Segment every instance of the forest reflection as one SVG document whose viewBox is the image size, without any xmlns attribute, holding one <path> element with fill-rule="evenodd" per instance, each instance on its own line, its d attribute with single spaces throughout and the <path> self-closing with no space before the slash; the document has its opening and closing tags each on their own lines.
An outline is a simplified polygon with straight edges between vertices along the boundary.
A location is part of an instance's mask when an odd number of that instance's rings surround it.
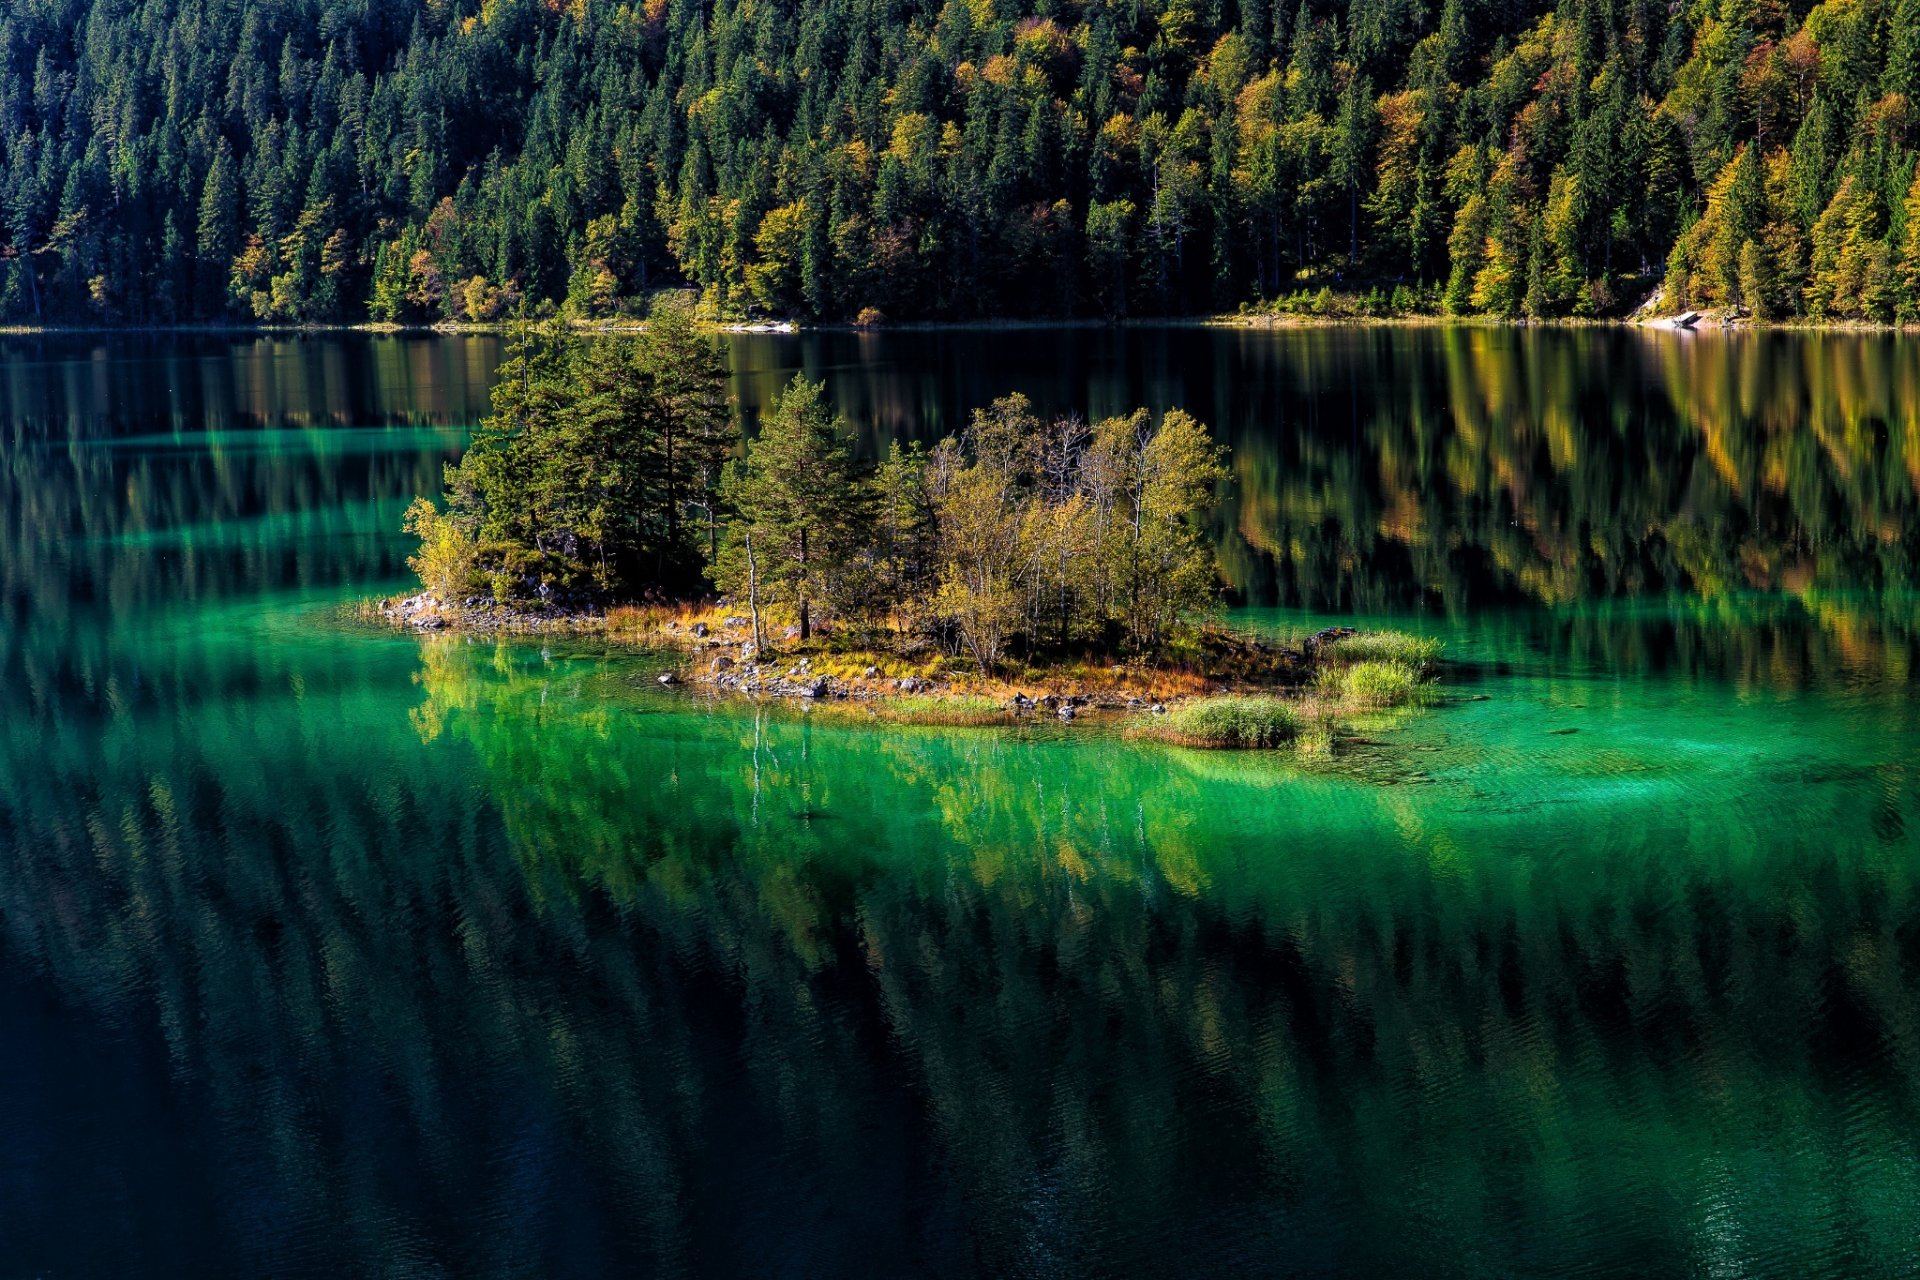
<svg viewBox="0 0 1920 1280">
<path fill-rule="evenodd" d="M 1234 486 L 1215 534 L 1236 600 L 1326 613 L 1413 614 L 1459 623 L 1508 607 L 1553 619 L 1548 640 L 1630 667 L 1673 661 L 1757 684 L 1792 686 L 1859 673 L 1900 678 L 1912 664 L 1920 609 L 1915 580 L 1920 438 L 1920 349 L 1884 335 L 1726 335 L 1472 328 L 1341 328 L 1270 332 L 1170 329 L 727 336 L 738 398 L 749 419 L 796 367 L 824 380 L 872 452 L 894 436 L 937 437 L 990 397 L 1021 389 L 1046 411 L 1103 414 L 1138 403 L 1189 408 L 1233 443 Z M 75 616 L 254 598 L 266 592 L 388 590 L 405 579 L 399 515 L 408 497 L 437 489 L 442 462 L 458 456 L 502 347 L 499 337 L 190 338 L 147 336 L 0 341 L 0 595 L 14 646 L 44 644 L 43 664 L 98 642 L 73 630 Z"/>
<path fill-rule="evenodd" d="M 1892 337 L 1866 334 L 1704 336 L 1585 330 L 1341 329 L 1258 332 L 1189 329 L 727 336 L 739 400 L 751 420 L 796 367 L 824 380 L 873 453 L 894 437 L 938 437 L 991 397 L 1019 388 L 1048 410 L 1099 416 L 1138 402 L 1190 408 L 1234 444 L 1238 503 L 1221 539 L 1234 583 L 1254 600 L 1364 609 L 1419 601 L 1457 609 L 1496 599 L 1557 603 L 1663 589 L 1713 596 L 1741 589 L 1910 589 L 1916 484 L 1920 486 L 1920 352 Z M 500 338 L 425 338 L 12 340 L 0 345 L 1 434 L 19 480 L 98 496 L 117 459 L 84 452 L 49 468 L 43 450 L 86 443 L 182 448 L 205 430 L 216 447 L 239 448 L 237 433 L 403 426 L 467 427 L 483 412 Z M 268 466 L 253 474 L 203 474 L 157 492 L 129 483 L 125 499 L 51 524 L 44 509 L 26 524 L 36 530 L 78 528 L 93 536 L 191 522 L 221 510 L 223 485 L 240 485 L 256 508 L 278 512 L 328 495 L 301 493 L 298 476 Z"/>
<path fill-rule="evenodd" d="M 1049 412 L 1182 404 L 1233 441 L 1236 485 L 1219 546 L 1249 624 L 1289 627 L 1338 613 L 1391 616 L 1447 636 L 1457 691 L 1497 696 L 1436 711 L 1377 767 L 1365 751 L 1313 768 L 1064 736 L 924 731 L 712 710 L 659 695 L 645 660 L 559 644 L 498 646 L 335 629 L 334 604 L 406 581 L 398 512 L 461 449 L 500 350 L 497 338 L 71 338 L 0 341 L 0 953 L 19 980 L 0 991 L 21 1046 L 0 1068 L 0 1231 L 20 1269 L 123 1274 L 171 1248 L 206 1274 L 350 1270 L 372 1256 L 459 1274 L 645 1271 L 1249 1271 L 1362 1271 L 1495 1257 L 1618 1271 L 1865 1269 L 1908 1248 L 1920 1042 L 1920 872 L 1907 853 L 1920 812 L 1913 701 L 1920 352 L 1889 337 L 1419 329 L 1131 330 L 728 337 L 745 414 L 799 367 L 825 380 L 865 439 L 938 434 L 991 396 L 1022 389 Z"/>
<path fill-rule="evenodd" d="M 173 1069 L 213 1109 L 257 1200 L 336 1207 L 346 1234 L 304 1246 L 358 1257 L 420 1249 L 457 1271 L 495 1270 L 564 1236 L 573 1271 L 616 1259 L 672 1269 L 905 1267 L 941 1238 L 996 1273 L 1030 1265 L 1034 1250 L 1100 1270 L 1135 1272 L 1254 1256 L 1277 1241 L 1345 1268 L 1468 1248 L 1680 1270 L 1829 1246 L 1828 1196 L 1848 1201 L 1850 1247 L 1895 1256 L 1920 1179 L 1909 1154 L 1920 1063 L 1920 873 L 1867 795 L 1912 792 L 1905 764 L 1862 764 L 1855 775 L 1794 779 L 1802 823 L 1729 802 L 1711 824 L 1628 804 L 1505 818 L 1446 788 L 1372 785 L 1250 757 L 1086 745 L 1044 736 L 869 729 L 806 718 L 696 711 L 654 693 L 632 661 L 431 637 L 419 648 L 411 713 L 341 670 L 260 677 L 175 715 L 119 714 L 99 734 L 43 733 L 9 716 L 0 789 L 0 920 L 7 944 L 93 1010 L 159 1025 Z M 820 1199 L 868 1208 L 821 1223 Z M 1718 1213 L 1748 1224 L 1739 1240 L 1715 1230 Z M 1423 1234 L 1393 1230 L 1413 1203 Z M 1638 1215 L 1649 1197 L 1686 1211 Z"/>
</svg>

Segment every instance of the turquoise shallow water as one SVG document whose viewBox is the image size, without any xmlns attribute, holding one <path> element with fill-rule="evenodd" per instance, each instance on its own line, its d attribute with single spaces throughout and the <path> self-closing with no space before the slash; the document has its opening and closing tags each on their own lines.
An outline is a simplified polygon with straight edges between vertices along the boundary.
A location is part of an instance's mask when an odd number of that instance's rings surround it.
<svg viewBox="0 0 1920 1280">
<path fill-rule="evenodd" d="M 813 366 L 873 431 L 935 430 L 995 376 L 1057 404 L 1193 399 L 1236 445 L 1236 500 L 1219 534 L 1244 625 L 1291 632 L 1333 621 L 1406 625 L 1446 639 L 1450 700 L 1324 762 L 1155 748 L 1091 729 L 932 731 L 710 705 L 655 686 L 652 661 L 579 642 L 501 644 L 371 633 L 334 622 L 338 602 L 404 582 L 398 506 L 434 481 L 483 399 L 488 353 L 459 339 L 255 343 L 138 339 L 0 347 L 0 1036 L 0 1255 L 23 1274 L 1424 1274 L 1907 1274 L 1920 1195 L 1920 859 L 1911 507 L 1897 355 L 1873 344 L 1651 351 L 1616 335 L 1259 335 L 1180 332 L 1101 335 L 996 337 L 743 341 L 733 354 L 747 402 L 784 367 Z M 1849 375 L 1845 389 L 1809 390 L 1806 369 Z"/>
</svg>

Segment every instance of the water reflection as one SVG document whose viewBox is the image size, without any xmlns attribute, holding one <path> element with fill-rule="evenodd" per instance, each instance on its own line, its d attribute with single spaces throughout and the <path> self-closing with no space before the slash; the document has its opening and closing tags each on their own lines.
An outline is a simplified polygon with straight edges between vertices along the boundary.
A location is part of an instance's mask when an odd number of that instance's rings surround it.
<svg viewBox="0 0 1920 1280">
<path fill-rule="evenodd" d="M 1621 331 L 1344 328 L 1270 332 L 1189 329 L 727 336 L 738 398 L 751 419 L 796 367 L 823 379 L 872 452 L 894 436 L 937 437 L 990 397 L 1021 389 L 1046 410 L 1104 415 L 1138 403 L 1190 408 L 1232 441 L 1235 487 L 1216 531 L 1226 574 L 1242 601 L 1332 612 L 1413 612 L 1458 620 L 1495 606 L 1546 608 L 1589 620 L 1621 601 L 1678 600 L 1676 645 L 1697 654 L 1723 649 L 1745 677 L 1803 682 L 1837 666 L 1904 670 L 1915 636 L 1920 350 L 1883 335 L 1695 337 Z M 396 585 L 403 575 L 396 514 L 412 492 L 431 491 L 483 406 L 501 344 L 495 337 L 276 339 L 121 337 L 0 342 L 0 584 L 13 619 L 61 618 L 80 600 L 126 605 L 277 589 Z M 1785 606 L 1751 610 L 1738 601 L 1757 594 Z M 1572 621 L 1598 644 L 1611 629 Z"/>
<path fill-rule="evenodd" d="M 592 654 L 434 639 L 247 656 L 255 687 L 81 733 L 47 734 L 9 719 L 0 768 L 0 909 L 8 953 L 48 973 L 89 1016 L 150 1034 L 191 1102 L 184 1132 L 159 1132 L 140 1099 L 105 1099 L 192 1173 L 171 1194 L 209 1230 L 172 1244 L 203 1267 L 326 1271 L 374 1257 L 464 1273 L 726 1270 L 1145 1273 L 1201 1268 L 1464 1274 L 1511 1265 L 1612 1270 L 1872 1270 L 1905 1255 L 1913 1196 L 1920 875 L 1885 826 L 1915 816 L 1912 732 L 1849 760 L 1809 721 L 1798 745 L 1752 744 L 1753 759 L 1615 761 L 1625 736 L 1586 746 L 1579 757 L 1638 791 L 1565 788 L 1552 806 L 1515 812 L 1528 784 L 1467 765 L 1486 745 L 1444 718 L 1427 785 L 1379 786 L 1252 757 L 1088 749 L 1061 735 L 878 731 L 803 717 L 707 713 L 649 691 L 646 668 Z M 114 1262 L 113 1243 L 59 1200 L 99 1174 L 142 1182 L 137 1150 L 100 1139 L 14 1166 L 5 1191 L 21 1265 Z M 39 1099 L 18 1093 L 0 1103 L 10 1126 Z"/>
<path fill-rule="evenodd" d="M 503 341 L 487 334 L 448 338 L 417 335 L 313 337 L 153 334 L 0 338 L 0 417 L 10 446 L 32 439 L 60 441 L 142 432 L 183 432 L 275 427 L 470 424 L 485 412 L 492 373 L 501 358 Z"/>
<path fill-rule="evenodd" d="M 1234 440 L 1238 485 L 1218 537 L 1252 624 L 1302 627 L 1331 613 L 1392 618 L 1446 635 L 1463 701 L 1323 767 L 1087 741 L 1085 735 L 916 732 L 706 710 L 658 694 L 646 663 L 567 646 L 503 646 L 338 630 L 330 606 L 404 581 L 398 509 L 457 453 L 499 351 L 494 339 L 56 339 L 0 342 L 0 1187 L 0 1248 L 22 1273 L 922 1273 L 1898 1271 L 1911 1243 L 1920 950 L 1920 702 L 1915 702 L 1915 348 L 1888 339 L 1406 329 L 826 335 L 728 338 L 748 414 L 797 366 L 822 377 L 868 437 L 939 433 L 987 397 L 1020 388 L 1051 410 L 1185 404 Z"/>
</svg>

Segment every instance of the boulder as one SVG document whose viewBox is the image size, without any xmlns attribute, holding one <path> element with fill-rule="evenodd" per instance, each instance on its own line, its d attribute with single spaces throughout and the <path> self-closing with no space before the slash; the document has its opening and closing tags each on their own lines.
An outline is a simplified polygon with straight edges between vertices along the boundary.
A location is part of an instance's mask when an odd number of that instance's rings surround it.
<svg viewBox="0 0 1920 1280">
<path fill-rule="evenodd" d="M 723 654 L 714 657 L 709 665 L 709 670 L 716 673 L 730 669 L 734 664 L 733 659 Z"/>
<path fill-rule="evenodd" d="M 707 624 L 703 622 L 696 622 L 691 629 L 691 634 L 697 638 L 706 638 L 709 634 L 709 628 Z"/>
<path fill-rule="evenodd" d="M 1335 626 L 1322 629 L 1304 640 L 1303 647 L 1307 654 L 1311 655 L 1324 644 L 1357 634 L 1356 629 L 1349 627 Z"/>
<path fill-rule="evenodd" d="M 1064 722 L 1070 722 L 1075 719 L 1076 714 L 1075 709 L 1072 704 L 1066 704 L 1059 707 L 1057 714 L 1059 719 Z"/>
<path fill-rule="evenodd" d="M 676 683 L 676 677 L 672 672 L 663 673 L 657 677 L 658 683 L 664 686 L 669 686 Z"/>
<path fill-rule="evenodd" d="M 823 676 L 802 687 L 803 696 L 816 699 L 828 696 L 831 688 L 829 679 Z"/>
</svg>

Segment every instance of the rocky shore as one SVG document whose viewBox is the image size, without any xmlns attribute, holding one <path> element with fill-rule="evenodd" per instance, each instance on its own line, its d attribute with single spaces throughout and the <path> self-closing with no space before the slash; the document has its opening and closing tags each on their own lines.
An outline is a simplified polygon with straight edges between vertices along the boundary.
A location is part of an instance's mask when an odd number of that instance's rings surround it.
<svg viewBox="0 0 1920 1280">
<path fill-rule="evenodd" d="M 574 632 L 597 629 L 606 615 L 586 604 L 553 600 L 502 602 L 489 597 L 470 597 L 456 603 L 444 602 L 430 593 L 422 592 L 412 596 L 381 598 L 373 606 L 379 618 L 392 626 L 420 632 L 451 630 L 484 633 L 525 633 L 547 631 Z"/>
<path fill-rule="evenodd" d="M 1106 668 L 1097 684 L 1062 676 L 1028 681 L 1022 689 L 997 681 L 990 695 L 976 678 L 962 682 L 910 675 L 892 676 L 873 663 L 856 672 L 823 670 L 812 656 L 761 655 L 750 637 L 750 621 L 744 617 L 726 616 L 717 623 L 664 624 L 667 640 L 689 650 L 694 658 L 682 672 L 660 676 L 662 684 L 686 683 L 718 693 L 809 701 L 912 699 L 921 703 L 944 699 L 965 700 L 977 706 L 990 697 L 1011 718 L 1050 717 L 1069 723 L 1086 713 L 1127 712 L 1164 715 L 1177 696 L 1156 695 L 1149 686 L 1152 672 L 1142 672 L 1141 688 L 1129 688 L 1129 668 L 1116 665 Z M 1300 650 L 1275 647 L 1255 639 L 1238 639 L 1235 666 L 1260 669 L 1259 687 L 1296 686 L 1303 681 L 1319 645 L 1356 633 L 1350 628 L 1328 628 L 1308 638 Z M 789 643 L 797 638 L 797 632 L 783 636 Z M 1218 681 L 1221 690 L 1235 681 Z"/>
<path fill-rule="evenodd" d="M 1406 701 L 1428 699 L 1436 645 L 1397 633 L 1360 633 L 1348 627 L 1328 627 L 1290 646 L 1216 627 L 1201 630 L 1179 664 L 1063 662 L 987 678 L 930 649 L 869 651 L 841 646 L 830 621 L 803 644 L 795 627 L 778 632 L 779 651 L 761 652 L 748 617 L 726 611 L 725 603 L 703 612 L 674 605 L 599 610 L 573 601 L 503 602 L 481 596 L 450 603 L 425 593 L 370 602 L 362 615 L 390 626 L 423 633 L 562 634 L 593 637 L 639 650 L 678 650 L 684 658 L 656 680 L 714 697 L 789 700 L 807 708 L 839 705 L 907 723 L 984 725 L 1108 719 L 1133 721 L 1133 732 L 1189 745 L 1267 746 L 1280 742 L 1317 743 L 1324 750 L 1338 719 Z M 1370 668 L 1372 684 L 1345 690 L 1339 678 L 1364 674 Z M 1398 683 L 1383 695 L 1378 683 L 1383 673 Z"/>
<path fill-rule="evenodd" d="M 906 697 L 936 701 L 943 697 L 977 699 L 982 695 L 943 681 L 910 676 L 889 677 L 870 664 L 857 676 L 837 676 L 816 671 L 810 658 L 802 657 L 795 661 L 756 662 L 751 642 L 741 645 L 745 653 L 740 659 L 720 652 L 685 678 L 694 685 L 722 693 L 808 700 L 870 700 Z M 1137 695 L 1058 694 L 1044 691 L 1034 696 L 1020 690 L 1005 697 L 1000 706 L 1011 716 L 1051 716 L 1068 723 L 1085 711 L 1144 711 L 1164 715 L 1166 705 Z M 659 678 L 663 684 L 679 684 L 682 678 L 668 673 Z"/>
</svg>

